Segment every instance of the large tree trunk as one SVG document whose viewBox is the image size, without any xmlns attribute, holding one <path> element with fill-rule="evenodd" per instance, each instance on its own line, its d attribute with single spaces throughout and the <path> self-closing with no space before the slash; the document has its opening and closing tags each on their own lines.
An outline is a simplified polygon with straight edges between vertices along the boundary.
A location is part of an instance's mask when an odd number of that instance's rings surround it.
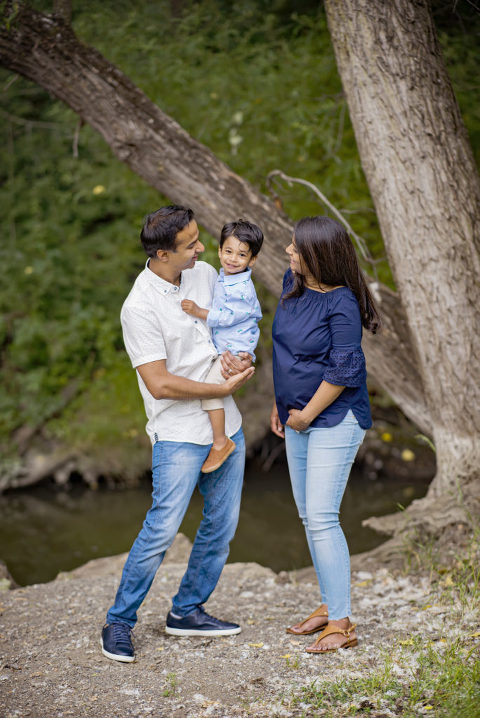
<svg viewBox="0 0 480 718">
<path fill-rule="evenodd" d="M 480 469 L 480 303 L 478 299 L 480 268 L 480 182 L 467 136 L 440 51 L 428 2 L 423 0 L 325 0 L 328 22 L 363 166 L 376 208 L 391 267 L 406 314 L 437 450 L 438 471 L 429 491 L 430 498 L 467 488 L 468 482 L 478 482 Z"/>
<path fill-rule="evenodd" d="M 216 238 L 224 221 L 235 216 L 245 216 L 259 224 L 265 232 L 265 246 L 254 274 L 272 292 L 278 295 L 286 265 L 284 250 L 291 237 L 292 223 L 274 204 L 216 158 L 209 149 L 194 140 L 178 124 L 159 109 L 126 77 L 95 50 L 80 43 L 71 29 L 60 18 L 42 15 L 21 4 L 19 12 L 14 16 L 8 29 L 0 29 L 0 61 L 3 65 L 37 83 L 66 103 L 102 135 L 117 157 L 173 202 L 192 206 L 200 223 Z M 396 294 L 381 285 L 374 285 L 385 323 L 385 329 L 379 337 L 365 336 L 365 349 L 369 371 L 412 420 L 426 432 L 432 427 L 423 397 L 423 390 L 404 313 Z"/>
</svg>

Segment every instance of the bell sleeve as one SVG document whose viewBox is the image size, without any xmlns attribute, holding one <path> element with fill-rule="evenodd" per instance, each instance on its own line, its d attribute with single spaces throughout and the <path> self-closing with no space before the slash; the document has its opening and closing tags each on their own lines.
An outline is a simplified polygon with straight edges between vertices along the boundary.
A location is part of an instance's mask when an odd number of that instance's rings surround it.
<svg viewBox="0 0 480 718">
<path fill-rule="evenodd" d="M 329 356 L 329 364 L 323 377 L 325 381 L 334 385 L 355 388 L 361 386 L 366 380 L 366 369 L 364 353 L 361 347 L 362 329 L 359 306 L 354 294 L 343 292 L 331 309 L 329 322 L 332 344 Z"/>
</svg>

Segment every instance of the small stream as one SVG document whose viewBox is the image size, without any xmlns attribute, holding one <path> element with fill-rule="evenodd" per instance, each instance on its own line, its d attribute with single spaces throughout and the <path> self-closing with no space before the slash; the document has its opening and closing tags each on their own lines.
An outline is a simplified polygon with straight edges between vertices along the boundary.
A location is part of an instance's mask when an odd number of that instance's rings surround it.
<svg viewBox="0 0 480 718">
<path fill-rule="evenodd" d="M 74 485 L 68 490 L 45 485 L 0 496 L 0 557 L 7 565 L 14 579 L 22 585 L 51 581 L 61 571 L 71 570 L 91 559 L 128 551 L 140 528 L 150 503 L 150 484 L 146 479 L 138 488 L 114 491 L 104 488 L 92 492 L 81 485 Z M 311 564 L 304 534 L 292 497 L 286 462 L 277 462 L 268 473 L 263 472 L 258 461 L 252 460 L 247 465 L 239 525 L 231 547 L 229 562 L 253 561 L 278 571 L 297 569 Z M 342 523 L 352 554 L 369 550 L 382 542 L 385 538 L 360 525 L 363 519 L 373 515 L 382 515 L 394 511 L 426 493 L 429 481 L 416 479 L 367 479 L 354 467 L 342 505 Z M 195 493 L 180 530 L 192 540 L 201 518 L 202 500 L 200 494 Z"/>
</svg>

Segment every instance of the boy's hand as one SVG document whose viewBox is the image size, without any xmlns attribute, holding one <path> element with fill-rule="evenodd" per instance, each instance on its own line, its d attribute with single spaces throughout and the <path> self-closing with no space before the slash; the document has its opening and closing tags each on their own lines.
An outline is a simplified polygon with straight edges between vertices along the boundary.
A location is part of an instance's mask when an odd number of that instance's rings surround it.
<svg viewBox="0 0 480 718">
<path fill-rule="evenodd" d="M 195 317 L 202 319 L 206 319 L 208 314 L 208 310 L 199 307 L 195 302 L 191 300 L 186 299 L 181 301 L 181 306 L 183 310 L 188 314 Z"/>
<path fill-rule="evenodd" d="M 239 373 L 252 366 L 252 356 L 247 352 L 239 352 L 237 356 L 234 356 L 230 351 L 226 351 L 221 355 L 222 373 L 224 379 L 229 379 L 229 377 L 234 376 Z"/>
</svg>

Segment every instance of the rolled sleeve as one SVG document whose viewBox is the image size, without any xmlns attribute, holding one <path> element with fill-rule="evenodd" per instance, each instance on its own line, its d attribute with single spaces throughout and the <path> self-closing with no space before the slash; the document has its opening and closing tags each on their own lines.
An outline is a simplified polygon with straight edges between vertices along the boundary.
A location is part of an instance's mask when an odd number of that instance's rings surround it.
<svg viewBox="0 0 480 718">
<path fill-rule="evenodd" d="M 125 346 L 133 367 L 134 368 L 150 362 L 166 359 L 167 356 L 163 334 L 161 328 L 155 318 L 154 314 L 144 310 L 143 308 L 130 307 L 122 309 L 121 319 L 122 328 Z"/>
</svg>

